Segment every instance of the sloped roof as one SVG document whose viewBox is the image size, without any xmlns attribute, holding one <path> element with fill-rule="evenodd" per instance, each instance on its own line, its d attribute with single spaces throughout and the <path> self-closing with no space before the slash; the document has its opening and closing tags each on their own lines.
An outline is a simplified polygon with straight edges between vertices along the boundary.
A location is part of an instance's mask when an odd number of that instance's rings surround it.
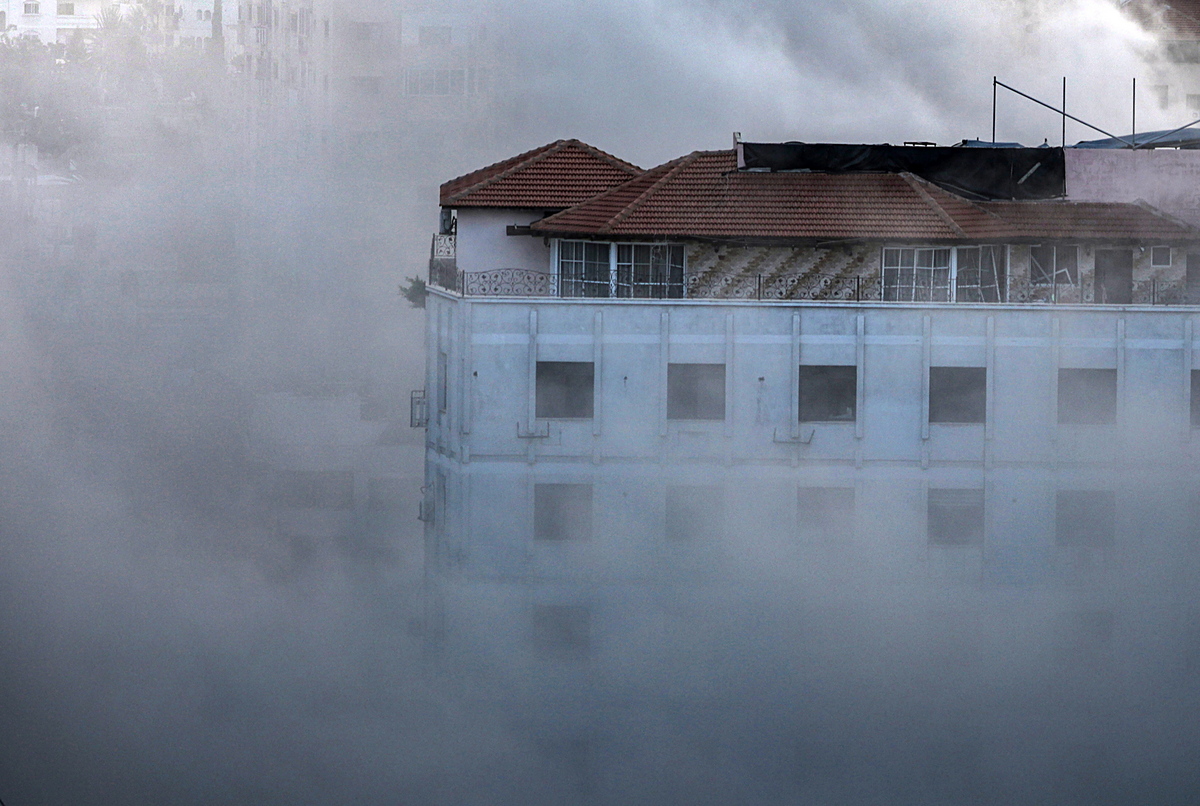
<svg viewBox="0 0 1200 806">
<path fill-rule="evenodd" d="M 1200 40 L 1200 0 L 1130 0 L 1124 7 L 1127 13 L 1137 21 L 1149 32 L 1163 39 L 1186 40 Z"/>
<path fill-rule="evenodd" d="M 846 239 L 943 241 L 1072 238 L 1095 240 L 1188 240 L 1200 237 L 1197 231 L 1140 205 L 1127 204 L 1055 202 L 972 202 L 907 173 L 738 172 L 734 150 L 696 152 L 650 170 L 579 205 L 532 224 L 535 232 L 602 237 L 675 237 L 711 239 L 761 239 L 836 240 Z"/>
<path fill-rule="evenodd" d="M 641 174 L 641 169 L 578 140 L 569 139 L 554 142 L 446 182 L 440 188 L 440 204 L 445 207 L 489 207 L 551 209 L 566 209 Z"/>
</svg>

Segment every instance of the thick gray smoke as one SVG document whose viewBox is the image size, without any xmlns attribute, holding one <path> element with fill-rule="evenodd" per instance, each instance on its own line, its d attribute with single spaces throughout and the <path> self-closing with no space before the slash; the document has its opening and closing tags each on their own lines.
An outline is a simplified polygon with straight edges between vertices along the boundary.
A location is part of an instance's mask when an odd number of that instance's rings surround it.
<svg viewBox="0 0 1200 806">
<path fill-rule="evenodd" d="M 658 624 L 626 636 L 627 672 L 582 687 L 550 728 L 506 703 L 505 692 L 529 683 L 530 671 L 512 647 L 493 637 L 449 659 L 430 658 L 422 586 L 422 432 L 407 428 L 407 391 L 424 386 L 423 321 L 396 286 L 425 271 L 440 182 L 547 141 L 575 136 L 646 167 L 698 148 L 727 148 L 733 130 L 757 140 L 943 142 L 990 136 L 992 75 L 1054 102 L 1068 75 L 1071 111 L 1119 134 L 1127 131 L 1129 78 L 1156 82 L 1166 68 L 1143 58 L 1149 41 L 1106 2 L 840 3 L 502 0 L 492 3 L 396 3 L 361 11 L 368 22 L 485 27 L 491 89 L 447 115 L 405 101 L 403 65 L 391 62 L 380 93 L 340 108 L 325 128 L 248 111 L 250 87 L 200 59 L 172 72 L 131 62 L 81 88 L 47 89 L 45 68 L 5 45 L 4 148 L 53 110 L 76 145 L 43 149 L 43 174 L 71 178 L 70 236 L 53 245 L 42 230 L 27 231 L 20 194 L 7 195 L 0 291 L 0 757 L 0 797 L 6 805 L 114 803 L 527 803 L 618 802 L 1068 802 L 1195 802 L 1195 690 L 1171 682 L 1172 704 L 1149 688 L 1178 672 L 1121 665 L 1109 704 L 1106 680 L 1056 673 L 1073 660 L 1042 657 L 1056 627 L 1030 601 L 1025 620 L 1044 631 L 1035 639 L 951 596 L 938 603 L 879 594 L 872 554 L 815 563 L 831 573 L 800 591 L 778 572 L 770 512 L 746 504 L 730 556 L 666 558 L 744 582 L 738 598 L 699 602 L 696 590 L 644 603 Z M 340 472 L 350 457 L 371 472 L 351 494 L 380 503 L 346 514 L 340 527 L 279 514 L 290 472 Z M 1035 145 L 1059 137 L 1058 116 L 1002 94 L 997 138 Z M 989 754 L 1040 723 L 1049 753 Z M 715 727 L 696 701 L 733 703 L 741 719 Z M 875 535 L 886 531 L 893 501 L 863 515 Z M 1172 596 L 1189 602 L 1190 579 L 1172 579 Z M 481 624 L 495 603 L 478 595 Z M 1093 136 L 1072 124 L 1067 141 Z"/>
</svg>

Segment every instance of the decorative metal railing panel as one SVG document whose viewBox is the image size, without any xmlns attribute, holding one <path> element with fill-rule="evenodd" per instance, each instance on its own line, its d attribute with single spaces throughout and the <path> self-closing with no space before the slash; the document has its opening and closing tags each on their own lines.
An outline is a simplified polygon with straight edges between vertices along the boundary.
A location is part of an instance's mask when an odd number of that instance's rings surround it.
<svg viewBox="0 0 1200 806">
<path fill-rule="evenodd" d="M 429 417 L 428 403 L 424 389 L 412 391 L 410 397 L 410 427 L 415 428 L 427 428 Z"/>
<path fill-rule="evenodd" d="M 889 299 L 880 277 L 809 273 L 788 276 L 730 275 L 716 277 L 690 276 L 685 278 L 685 299 L 710 300 L 869 302 L 905 302 Z M 578 284 L 561 287 L 552 273 L 525 269 L 502 269 L 478 272 L 459 272 L 454 259 L 435 259 L 430 262 L 429 284 L 468 297 L 515 297 L 608 298 L 603 295 L 587 293 Z M 1006 286 L 1008 302 L 1036 305 L 1120 304 L 1145 305 L 1200 305 L 1200 287 L 1189 287 L 1185 282 L 1151 279 L 1135 282 L 1121 301 L 1111 301 L 1105 293 L 1097 294 L 1092 283 L 1052 286 L 1010 283 Z M 615 299 L 626 300 L 631 298 L 622 296 Z M 959 299 L 958 303 L 972 301 Z"/>
<path fill-rule="evenodd" d="M 548 273 L 521 269 L 501 269 L 491 271 L 462 273 L 463 293 L 468 296 L 491 296 L 495 297 L 526 296 L 544 297 L 552 295 L 552 275 Z"/>
<path fill-rule="evenodd" d="M 456 259 L 456 236 L 453 234 L 436 234 L 433 236 L 432 253 L 432 259 Z"/>
</svg>

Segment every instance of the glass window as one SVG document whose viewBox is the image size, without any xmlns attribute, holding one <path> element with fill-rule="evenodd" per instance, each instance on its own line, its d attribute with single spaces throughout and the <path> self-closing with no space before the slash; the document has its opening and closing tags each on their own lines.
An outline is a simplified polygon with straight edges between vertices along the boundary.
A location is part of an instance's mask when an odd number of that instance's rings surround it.
<svg viewBox="0 0 1200 806">
<path fill-rule="evenodd" d="M 950 270 L 950 248 L 885 248 L 883 252 L 883 273 L 884 299 L 891 301 L 951 301 Z"/>
<path fill-rule="evenodd" d="M 610 269 L 609 244 L 577 241 L 565 241 L 560 243 L 559 254 L 559 292 L 561 297 L 594 297 L 605 298 L 610 296 Z"/>
<path fill-rule="evenodd" d="M 640 298 L 681 298 L 683 287 L 684 253 L 682 245 L 654 244 L 620 244 L 617 248 L 617 296 Z"/>
<path fill-rule="evenodd" d="M 962 302 L 1004 302 L 1007 296 L 1007 249 L 1003 246 L 987 245 L 976 247 L 961 247 L 956 250 L 957 259 L 955 289 L 955 300 Z"/>
<path fill-rule="evenodd" d="M 1154 267 L 1168 267 L 1172 265 L 1172 260 L 1171 247 L 1167 246 L 1156 246 L 1151 248 L 1151 265 Z"/>
<path fill-rule="evenodd" d="M 1038 245 L 1030 248 L 1030 265 L 1031 283 L 1035 285 L 1074 285 L 1078 283 L 1078 246 L 1069 246 Z"/>
</svg>

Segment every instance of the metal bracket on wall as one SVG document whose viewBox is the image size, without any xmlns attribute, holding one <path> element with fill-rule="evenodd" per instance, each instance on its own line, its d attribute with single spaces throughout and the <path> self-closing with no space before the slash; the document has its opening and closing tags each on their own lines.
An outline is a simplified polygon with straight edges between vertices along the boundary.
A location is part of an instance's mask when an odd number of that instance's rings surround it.
<svg viewBox="0 0 1200 806">
<path fill-rule="evenodd" d="M 815 429 L 811 427 L 800 429 L 797 436 L 780 436 L 776 428 L 773 433 L 773 442 L 779 444 L 810 444 L 815 433 Z"/>
<path fill-rule="evenodd" d="M 521 439 L 542 439 L 550 437 L 549 428 L 549 422 L 540 427 L 535 425 L 532 429 L 523 429 L 519 421 L 516 425 L 517 437 Z"/>
</svg>

